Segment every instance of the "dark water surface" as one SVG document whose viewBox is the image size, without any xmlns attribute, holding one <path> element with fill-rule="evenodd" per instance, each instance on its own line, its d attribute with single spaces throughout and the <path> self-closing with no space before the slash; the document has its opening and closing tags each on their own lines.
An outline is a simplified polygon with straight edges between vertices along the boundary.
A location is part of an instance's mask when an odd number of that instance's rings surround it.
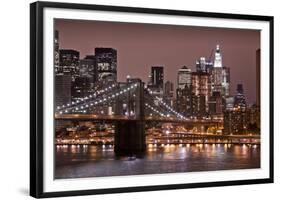
<svg viewBox="0 0 281 200">
<path fill-rule="evenodd" d="M 142 157 L 121 157 L 117 158 L 114 154 L 113 147 L 108 145 L 106 146 L 82 145 L 56 145 L 56 155 L 55 179 L 68 178 L 99 177 L 104 176 L 136 175 L 143 174 L 173 173 L 178 172 L 206 171 L 217 170 L 260 168 L 260 147 L 256 145 L 249 146 L 245 145 L 204 144 L 199 144 L 197 145 L 186 145 L 182 146 L 176 145 L 167 145 L 163 147 L 159 147 L 148 146 L 146 154 Z"/>
</svg>

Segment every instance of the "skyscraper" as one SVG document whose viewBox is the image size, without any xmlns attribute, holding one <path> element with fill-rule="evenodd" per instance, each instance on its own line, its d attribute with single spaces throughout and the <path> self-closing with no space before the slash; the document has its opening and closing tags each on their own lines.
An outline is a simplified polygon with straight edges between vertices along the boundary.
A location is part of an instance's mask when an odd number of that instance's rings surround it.
<svg viewBox="0 0 281 200">
<path fill-rule="evenodd" d="M 200 95 L 200 94 L 205 96 L 208 97 L 210 96 L 210 77 L 208 73 L 196 72 L 192 72 L 192 90 L 195 95 Z"/>
<path fill-rule="evenodd" d="M 82 76 L 86 76 L 90 77 L 91 81 L 91 83 L 95 83 L 97 81 L 98 77 L 97 69 L 95 63 L 95 56 L 91 55 L 89 55 L 82 59 L 80 60 L 79 67 L 79 75 Z"/>
<path fill-rule="evenodd" d="M 177 111 L 181 113 L 185 116 L 191 116 L 192 114 L 192 73 L 190 68 L 185 66 L 182 66 L 178 71 L 177 82 L 176 99 L 176 107 Z"/>
<path fill-rule="evenodd" d="M 117 52 L 115 49 L 111 48 L 95 48 L 95 52 L 96 64 L 98 75 L 98 81 L 111 81 L 116 82 L 117 80 Z"/>
<path fill-rule="evenodd" d="M 54 98 L 55 110 L 59 107 L 69 104 L 71 101 L 71 91 L 72 79 L 72 75 L 69 73 L 64 74 L 62 73 L 55 73 L 54 80 L 54 91 L 55 93 Z M 57 130 L 64 127 L 68 126 L 71 123 L 68 121 L 64 121 L 58 120 L 60 121 L 55 120 L 55 127 Z"/>
<path fill-rule="evenodd" d="M 60 68 L 62 73 L 66 74 L 69 73 L 74 76 L 77 76 L 79 73 L 79 57 L 80 53 L 78 51 L 70 49 L 60 49 L 59 52 L 59 62 Z"/>
<path fill-rule="evenodd" d="M 151 68 L 151 72 L 149 77 L 150 79 L 147 86 L 151 91 L 152 92 L 151 94 L 159 97 L 163 97 L 164 93 L 164 87 L 163 89 L 164 83 L 163 85 L 164 79 L 164 67 L 162 66 L 152 66 Z M 156 101 L 155 103 L 157 103 Z"/>
<path fill-rule="evenodd" d="M 256 102 L 257 106 L 260 106 L 260 69 L 261 71 L 260 66 L 260 50 L 259 48 L 256 52 Z"/>
<path fill-rule="evenodd" d="M 222 55 L 220 51 L 220 47 L 218 44 L 216 47 L 215 55 L 214 64 L 214 68 L 221 68 L 222 66 Z"/>
<path fill-rule="evenodd" d="M 151 84 L 156 87 L 158 88 L 162 88 L 163 89 L 164 73 L 164 67 L 162 66 L 152 66 L 151 69 Z"/>
<path fill-rule="evenodd" d="M 255 104 L 252 105 L 252 106 L 247 109 L 247 113 L 248 117 L 249 128 L 255 129 L 254 131 L 258 131 L 259 134 L 260 132 L 260 130 L 256 130 L 261 128 L 260 127 L 260 107 Z"/>
<path fill-rule="evenodd" d="M 245 111 L 247 107 L 246 100 L 244 95 L 244 91 L 243 86 L 242 84 L 237 84 L 237 92 L 234 98 L 234 108 L 239 109 L 237 110 Z"/>
<path fill-rule="evenodd" d="M 199 72 L 206 72 L 206 61 L 205 57 L 199 57 L 201 58 L 197 60 L 196 63 L 196 71 Z"/>
<path fill-rule="evenodd" d="M 210 88 L 212 88 L 212 92 L 218 92 L 222 93 L 222 68 L 214 68 L 212 71 L 212 75 L 211 77 L 212 79 L 211 83 L 212 87 Z"/>
<path fill-rule="evenodd" d="M 248 119 L 247 114 L 245 111 L 239 110 L 233 110 L 231 111 L 226 111 L 224 114 L 224 134 L 230 135 L 233 134 L 245 134 L 247 130 L 248 124 Z"/>
<path fill-rule="evenodd" d="M 55 78 L 55 101 L 56 107 L 59 106 L 65 105 L 71 102 L 71 86 L 72 78 L 70 74 L 65 74 L 59 73 L 61 74 L 56 74 L 54 78 Z"/>
<path fill-rule="evenodd" d="M 91 77 L 87 76 L 79 76 L 75 78 L 74 82 L 72 82 L 72 88 L 71 95 L 72 101 L 82 100 L 84 97 L 90 95 L 92 92 L 92 81 Z"/>
<path fill-rule="evenodd" d="M 244 94 L 243 85 L 241 84 L 237 84 L 237 91 L 235 97 L 234 95 L 234 100 L 232 100 L 227 98 L 227 99 L 232 102 L 228 102 L 234 105 L 232 109 L 226 109 L 224 113 L 224 133 L 227 134 L 245 134 L 247 131 L 248 127 L 251 122 L 249 116 L 249 112 L 247 111 L 247 107 L 245 98 Z"/>
<path fill-rule="evenodd" d="M 224 66 L 222 69 L 222 92 L 221 94 L 224 98 L 230 95 L 230 68 Z"/>
<path fill-rule="evenodd" d="M 185 66 L 184 66 L 178 70 L 177 82 L 178 88 L 183 89 L 184 89 L 186 85 L 189 87 L 191 87 L 192 81 L 191 69 Z"/>
<path fill-rule="evenodd" d="M 212 71 L 211 81 L 212 83 L 212 92 L 218 92 L 222 93 L 222 83 L 223 79 L 222 74 L 222 56 L 221 54 L 219 45 L 217 45 L 216 48 L 214 62 L 214 67 Z"/>
<path fill-rule="evenodd" d="M 170 105 L 171 106 L 173 106 L 173 100 L 174 84 L 170 81 L 166 81 L 164 87 L 164 101 Z"/>
<path fill-rule="evenodd" d="M 234 97 L 233 96 L 229 96 L 225 98 L 225 110 L 228 111 L 232 111 L 234 107 Z"/>
<path fill-rule="evenodd" d="M 214 66 L 211 71 L 211 87 L 212 93 L 215 92 L 219 92 L 224 100 L 227 96 L 231 95 L 230 94 L 229 92 L 230 84 L 230 68 L 223 66 L 222 60 L 222 56 L 221 52 L 220 47 L 218 44 L 216 47 L 214 62 Z"/>
<path fill-rule="evenodd" d="M 173 97 L 174 85 L 171 81 L 166 81 L 165 84 L 164 95 L 166 96 Z"/>
<path fill-rule="evenodd" d="M 55 72 L 56 74 L 62 72 L 59 68 L 59 32 L 56 30 L 55 29 L 54 36 L 54 66 Z"/>
<path fill-rule="evenodd" d="M 192 87 L 186 84 L 184 88 L 177 88 L 176 93 L 176 108 L 178 112 L 187 117 L 191 116 L 195 114 L 193 111 L 196 110 L 195 107 L 196 105 L 192 102 L 195 102 L 192 100 L 194 100 L 192 92 Z"/>
<path fill-rule="evenodd" d="M 205 115 L 208 110 L 208 103 L 210 96 L 210 91 L 211 93 L 210 86 L 210 76 L 208 73 L 204 72 L 192 72 L 192 92 L 194 96 L 194 101 L 197 102 L 195 108 L 196 106 L 197 110 L 196 113 L 200 116 L 201 116 Z"/>
<path fill-rule="evenodd" d="M 196 63 L 196 71 L 199 72 L 208 72 L 208 73 L 212 70 L 213 66 L 213 62 L 210 60 L 208 60 L 204 57 L 199 57 L 201 58 L 197 60 Z"/>
<path fill-rule="evenodd" d="M 213 116 L 216 115 L 222 115 L 223 113 L 223 109 L 222 98 L 219 92 L 214 92 L 212 96 L 210 97 L 209 102 L 209 114 Z"/>
</svg>

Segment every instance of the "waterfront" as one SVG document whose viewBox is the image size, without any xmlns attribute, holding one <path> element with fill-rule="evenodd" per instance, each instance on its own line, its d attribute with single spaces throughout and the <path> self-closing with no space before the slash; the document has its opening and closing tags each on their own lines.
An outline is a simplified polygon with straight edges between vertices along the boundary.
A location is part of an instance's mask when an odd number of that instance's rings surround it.
<svg viewBox="0 0 281 200">
<path fill-rule="evenodd" d="M 225 170 L 260 168 L 260 145 L 253 145 L 213 144 L 187 144 L 185 145 L 170 145 L 160 146 L 148 145 L 146 152 L 143 156 L 121 157 L 116 157 L 113 149 L 113 145 L 104 145 L 100 146 L 92 145 L 56 145 L 55 154 L 56 163 L 55 170 L 55 179 L 112 176 L 152 174 L 204 171 Z"/>
</svg>

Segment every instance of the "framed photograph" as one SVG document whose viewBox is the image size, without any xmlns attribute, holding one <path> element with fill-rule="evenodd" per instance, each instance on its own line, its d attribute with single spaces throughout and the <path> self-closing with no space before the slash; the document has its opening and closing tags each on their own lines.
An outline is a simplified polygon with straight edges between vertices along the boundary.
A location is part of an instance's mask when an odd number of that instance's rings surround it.
<svg viewBox="0 0 281 200">
<path fill-rule="evenodd" d="M 273 16 L 262 16 L 128 7 L 48 2 L 35 2 L 30 5 L 30 170 L 30 195 L 35 198 L 160 190 L 233 185 L 268 183 L 273 183 Z"/>
</svg>

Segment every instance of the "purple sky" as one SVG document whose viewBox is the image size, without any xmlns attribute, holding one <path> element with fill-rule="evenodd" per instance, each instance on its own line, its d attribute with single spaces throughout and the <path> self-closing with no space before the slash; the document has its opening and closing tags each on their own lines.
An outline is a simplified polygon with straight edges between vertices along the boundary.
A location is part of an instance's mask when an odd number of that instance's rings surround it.
<svg viewBox="0 0 281 200">
<path fill-rule="evenodd" d="M 229 67 L 231 72 L 231 95 L 235 94 L 236 86 L 239 82 L 243 84 L 246 97 L 249 103 L 255 102 L 256 98 L 256 69 L 256 50 L 260 48 L 260 31 L 256 30 L 234 29 L 211 28 L 184 26 L 145 24 L 128 23 L 69 20 L 57 19 L 55 22 L 55 29 L 59 31 L 59 44 L 61 49 L 74 49 L 80 51 L 80 58 L 84 58 L 85 55 L 94 54 L 94 47 L 111 47 L 117 49 L 117 61 L 118 81 L 124 81 L 129 73 L 132 77 L 138 77 L 147 83 L 151 65 L 164 65 L 165 81 L 170 80 L 176 85 L 177 75 L 177 70 L 184 65 L 191 67 L 194 72 L 196 59 L 203 56 L 208 58 L 217 43 L 221 46 L 223 61 L 223 65 Z"/>
</svg>

